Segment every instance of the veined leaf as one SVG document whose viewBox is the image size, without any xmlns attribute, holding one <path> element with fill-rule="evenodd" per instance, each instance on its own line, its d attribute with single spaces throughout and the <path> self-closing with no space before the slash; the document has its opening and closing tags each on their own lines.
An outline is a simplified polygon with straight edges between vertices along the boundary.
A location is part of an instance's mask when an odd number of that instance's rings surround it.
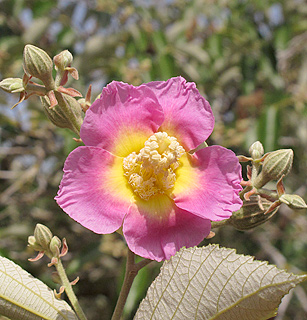
<svg viewBox="0 0 307 320">
<path fill-rule="evenodd" d="M 0 256 L 0 314 L 10 318 L 12 320 L 28 320 L 37 319 L 60 320 L 77 320 L 77 317 L 69 305 L 65 301 L 56 299 L 52 290 L 39 280 L 35 278 L 16 264 L 8 259 Z"/>
<path fill-rule="evenodd" d="M 134 319 L 165 319 L 200 319 L 204 320 L 215 319 L 224 320 L 239 319 L 253 320 L 267 319 L 276 315 L 278 306 L 283 296 L 299 283 L 306 280 L 306 275 L 297 276 L 289 273 L 265 262 L 257 261 L 252 257 L 236 254 L 235 249 L 220 248 L 216 245 L 209 245 L 205 247 L 197 248 L 181 249 L 175 256 L 163 264 L 159 275 L 150 287 L 145 298 L 141 303 Z"/>
</svg>

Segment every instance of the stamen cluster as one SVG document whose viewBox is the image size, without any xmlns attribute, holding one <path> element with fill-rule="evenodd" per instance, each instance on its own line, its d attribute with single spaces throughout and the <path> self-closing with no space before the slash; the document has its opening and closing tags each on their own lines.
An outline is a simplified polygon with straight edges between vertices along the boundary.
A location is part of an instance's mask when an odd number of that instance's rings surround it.
<svg viewBox="0 0 307 320">
<path fill-rule="evenodd" d="M 126 176 L 130 185 L 135 193 L 143 199 L 147 200 L 160 193 L 168 193 L 174 186 L 176 179 L 176 170 L 180 165 L 178 160 L 185 152 L 184 148 L 180 145 L 175 137 L 170 136 L 165 132 L 158 132 L 153 135 L 145 142 L 145 146 L 139 153 L 133 152 L 123 160 L 124 175 Z"/>
</svg>

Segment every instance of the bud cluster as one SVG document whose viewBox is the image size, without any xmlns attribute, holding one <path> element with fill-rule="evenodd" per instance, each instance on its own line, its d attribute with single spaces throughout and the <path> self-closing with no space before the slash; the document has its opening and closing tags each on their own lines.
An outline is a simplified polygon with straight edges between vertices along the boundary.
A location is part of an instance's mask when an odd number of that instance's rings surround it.
<svg viewBox="0 0 307 320">
<path fill-rule="evenodd" d="M 74 79 L 79 80 L 78 71 L 71 66 L 73 59 L 72 54 L 67 50 L 63 51 L 55 56 L 52 61 L 50 56 L 43 50 L 33 45 L 26 45 L 23 54 L 23 68 L 25 73 L 23 79 L 19 78 L 9 78 L 5 79 L 0 82 L 0 88 L 9 93 L 20 93 L 20 98 L 18 102 L 14 107 L 23 101 L 27 99 L 32 95 L 36 95 L 40 96 L 47 116 L 56 126 L 70 129 L 79 135 L 81 125 L 83 121 L 83 113 L 84 109 L 74 97 L 82 97 L 80 92 L 72 88 L 66 88 L 62 87 L 67 83 L 69 73 Z M 40 80 L 42 84 L 33 82 L 31 78 L 36 78 Z M 55 80 L 53 77 L 53 67 L 56 71 Z M 46 109 L 51 109 L 50 111 Z"/>
<path fill-rule="evenodd" d="M 303 199 L 297 195 L 290 194 L 286 194 L 283 182 L 283 178 L 288 175 L 292 167 L 293 157 L 293 153 L 292 149 L 282 149 L 264 154 L 264 149 L 259 140 L 251 145 L 249 152 L 251 157 L 238 156 L 240 162 L 251 161 L 251 166 L 247 166 L 247 176 L 249 180 L 241 183 L 244 188 L 240 195 L 243 201 L 243 205 L 241 209 L 233 214 L 228 223 L 240 230 L 244 230 L 249 229 L 261 224 L 270 219 L 277 211 L 279 206 L 283 203 L 294 209 L 306 209 L 307 206 Z M 276 180 L 276 190 L 271 190 L 263 188 L 267 183 Z"/>
<path fill-rule="evenodd" d="M 53 273 L 52 279 L 53 279 L 55 283 L 61 284 L 59 292 L 54 291 L 55 297 L 60 300 L 61 294 L 65 291 L 72 302 L 71 298 L 75 299 L 71 286 L 76 284 L 80 278 L 78 277 L 70 283 L 69 281 L 62 263 L 60 259 L 67 254 L 68 248 L 65 237 L 62 241 L 56 236 L 53 236 L 49 228 L 41 224 L 37 224 L 34 231 L 34 235 L 28 237 L 28 246 L 37 251 L 39 251 L 38 255 L 32 259 L 27 259 L 30 261 L 36 261 L 42 258 L 45 254 L 52 260 L 48 263 L 48 267 L 55 266 L 57 271 Z"/>
<path fill-rule="evenodd" d="M 37 224 L 34 230 L 34 235 L 28 237 L 28 246 L 32 248 L 36 251 L 40 251 L 36 258 L 29 260 L 32 261 L 37 261 L 45 254 L 52 259 L 53 263 L 56 263 L 58 258 L 64 256 L 67 252 L 67 246 L 66 241 L 67 240 L 63 239 L 63 243 L 58 237 L 53 235 L 49 228 L 41 224 Z"/>
</svg>

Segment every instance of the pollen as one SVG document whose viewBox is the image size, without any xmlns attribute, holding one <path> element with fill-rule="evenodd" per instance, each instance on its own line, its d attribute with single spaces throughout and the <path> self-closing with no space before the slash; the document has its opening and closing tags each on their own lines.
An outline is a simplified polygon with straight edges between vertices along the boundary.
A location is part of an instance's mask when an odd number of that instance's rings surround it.
<svg viewBox="0 0 307 320">
<path fill-rule="evenodd" d="M 123 162 L 124 175 L 126 176 L 131 187 L 136 194 L 143 199 L 147 200 L 158 194 L 168 194 L 174 186 L 176 179 L 176 170 L 180 164 L 178 160 L 185 152 L 184 148 L 180 145 L 175 137 L 170 136 L 165 132 L 158 132 L 153 135 L 145 142 L 145 146 L 138 152 L 140 153 L 133 152 L 124 159 Z"/>
</svg>

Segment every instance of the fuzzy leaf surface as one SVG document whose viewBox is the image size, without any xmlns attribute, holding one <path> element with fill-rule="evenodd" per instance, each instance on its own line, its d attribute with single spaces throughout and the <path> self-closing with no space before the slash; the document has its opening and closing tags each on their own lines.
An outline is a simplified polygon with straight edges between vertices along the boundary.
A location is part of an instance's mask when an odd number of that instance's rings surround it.
<svg viewBox="0 0 307 320">
<path fill-rule="evenodd" d="M 146 319 L 207 319 L 231 320 L 238 319 L 253 320 L 268 319 L 274 316 L 283 296 L 299 283 L 306 280 L 306 275 L 297 276 L 289 273 L 265 262 L 257 261 L 252 257 L 237 254 L 234 249 L 222 248 L 216 245 L 209 245 L 201 248 L 196 247 L 187 249 L 182 249 L 173 257 L 164 263 L 158 276 L 149 288 L 146 297 L 141 303 L 134 320 Z"/>
<path fill-rule="evenodd" d="M 71 307 L 63 300 L 59 300 L 55 298 L 53 291 L 42 282 L 31 275 L 9 259 L 0 256 L 0 315 L 4 315 L 12 320 L 36 320 L 40 319 L 55 320 L 76 320 L 78 319 Z"/>
</svg>

